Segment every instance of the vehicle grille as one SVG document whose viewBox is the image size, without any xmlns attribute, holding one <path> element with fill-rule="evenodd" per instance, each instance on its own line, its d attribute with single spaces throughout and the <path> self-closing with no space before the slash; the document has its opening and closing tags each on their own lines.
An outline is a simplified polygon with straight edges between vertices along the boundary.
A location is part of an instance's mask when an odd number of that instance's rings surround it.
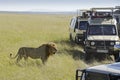
<svg viewBox="0 0 120 80">
<path fill-rule="evenodd" d="M 114 46 L 115 43 L 115 41 L 93 41 L 93 42 L 95 42 L 95 45 L 94 46 Z M 92 42 L 92 41 L 91 41 Z"/>
</svg>

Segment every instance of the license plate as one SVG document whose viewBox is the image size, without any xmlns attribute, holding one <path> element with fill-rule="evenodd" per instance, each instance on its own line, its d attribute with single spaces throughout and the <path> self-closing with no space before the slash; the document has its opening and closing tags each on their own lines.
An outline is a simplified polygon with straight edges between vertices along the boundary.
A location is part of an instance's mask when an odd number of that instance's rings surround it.
<svg viewBox="0 0 120 80">
<path fill-rule="evenodd" d="M 108 53 L 108 50 L 97 50 L 97 52 L 102 53 Z"/>
</svg>

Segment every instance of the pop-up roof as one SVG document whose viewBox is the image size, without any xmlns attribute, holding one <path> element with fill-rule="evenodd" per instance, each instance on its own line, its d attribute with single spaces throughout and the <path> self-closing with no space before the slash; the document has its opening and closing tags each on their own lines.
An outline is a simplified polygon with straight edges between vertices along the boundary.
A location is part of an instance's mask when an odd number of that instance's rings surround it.
<svg viewBox="0 0 120 80">
<path fill-rule="evenodd" d="M 95 25 L 108 24 L 116 24 L 116 20 L 110 15 L 106 16 L 90 16 L 92 17 L 88 19 L 90 20 L 88 20 L 90 24 L 91 25 Z"/>
</svg>

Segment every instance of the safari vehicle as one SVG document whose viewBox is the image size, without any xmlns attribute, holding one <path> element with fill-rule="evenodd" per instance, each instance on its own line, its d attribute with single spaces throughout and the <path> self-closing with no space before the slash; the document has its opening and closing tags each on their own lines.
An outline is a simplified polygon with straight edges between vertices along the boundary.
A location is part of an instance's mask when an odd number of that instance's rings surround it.
<svg viewBox="0 0 120 80">
<path fill-rule="evenodd" d="M 88 15 L 89 11 L 87 10 L 80 10 L 80 14 L 81 12 L 80 16 L 79 13 L 75 18 L 74 16 L 71 20 L 69 29 L 70 33 L 69 36 L 70 34 L 70 40 L 75 42 L 78 43 L 83 43 L 83 42 L 85 38 L 84 32 L 85 33 L 86 32 L 88 21 L 89 13 Z"/>
<path fill-rule="evenodd" d="M 81 70 L 79 69 L 76 70 L 76 80 L 120 80 L 120 62 L 116 62 L 118 63 L 108 64 L 107 64 L 91 67 Z"/>
<path fill-rule="evenodd" d="M 119 43 L 119 39 L 117 27 L 117 23 L 115 18 L 111 16 L 110 12 L 97 12 L 93 17 L 92 15 L 90 19 L 89 17 L 88 24 L 89 22 L 88 27 L 86 31 L 85 46 L 84 50 L 86 55 L 86 59 L 93 53 L 97 54 L 100 53 L 100 54 L 103 53 L 110 55 L 114 55 L 115 60 L 120 56 L 119 53 L 119 51 L 114 50 L 114 45 L 120 44 Z"/>
</svg>

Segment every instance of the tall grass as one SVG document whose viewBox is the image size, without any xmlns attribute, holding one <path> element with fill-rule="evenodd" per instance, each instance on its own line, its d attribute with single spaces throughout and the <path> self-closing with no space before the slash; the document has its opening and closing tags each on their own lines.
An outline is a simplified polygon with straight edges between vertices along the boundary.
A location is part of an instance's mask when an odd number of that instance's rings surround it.
<svg viewBox="0 0 120 80">
<path fill-rule="evenodd" d="M 54 15 L 26 14 L 0 14 L 0 80 L 74 80 L 75 78 L 75 70 L 78 68 L 85 68 L 91 65 L 86 64 L 83 60 L 84 58 L 84 54 L 83 54 L 81 46 L 74 44 L 70 43 L 69 38 L 69 23 L 72 16 L 70 15 Z M 29 58 L 27 63 L 23 60 L 22 59 L 18 66 L 18 64 L 15 64 L 15 60 L 13 59 L 14 60 L 9 59 L 9 54 L 12 53 L 15 55 L 20 47 L 24 47 L 22 46 L 29 47 L 37 47 L 44 43 L 51 42 L 51 41 L 56 43 L 58 47 L 58 51 L 55 55 L 50 57 L 47 62 L 46 65 L 43 65 L 40 59 L 34 60 Z M 96 65 L 97 64 L 102 64 L 100 63 L 93 63 L 92 65 Z"/>
</svg>

